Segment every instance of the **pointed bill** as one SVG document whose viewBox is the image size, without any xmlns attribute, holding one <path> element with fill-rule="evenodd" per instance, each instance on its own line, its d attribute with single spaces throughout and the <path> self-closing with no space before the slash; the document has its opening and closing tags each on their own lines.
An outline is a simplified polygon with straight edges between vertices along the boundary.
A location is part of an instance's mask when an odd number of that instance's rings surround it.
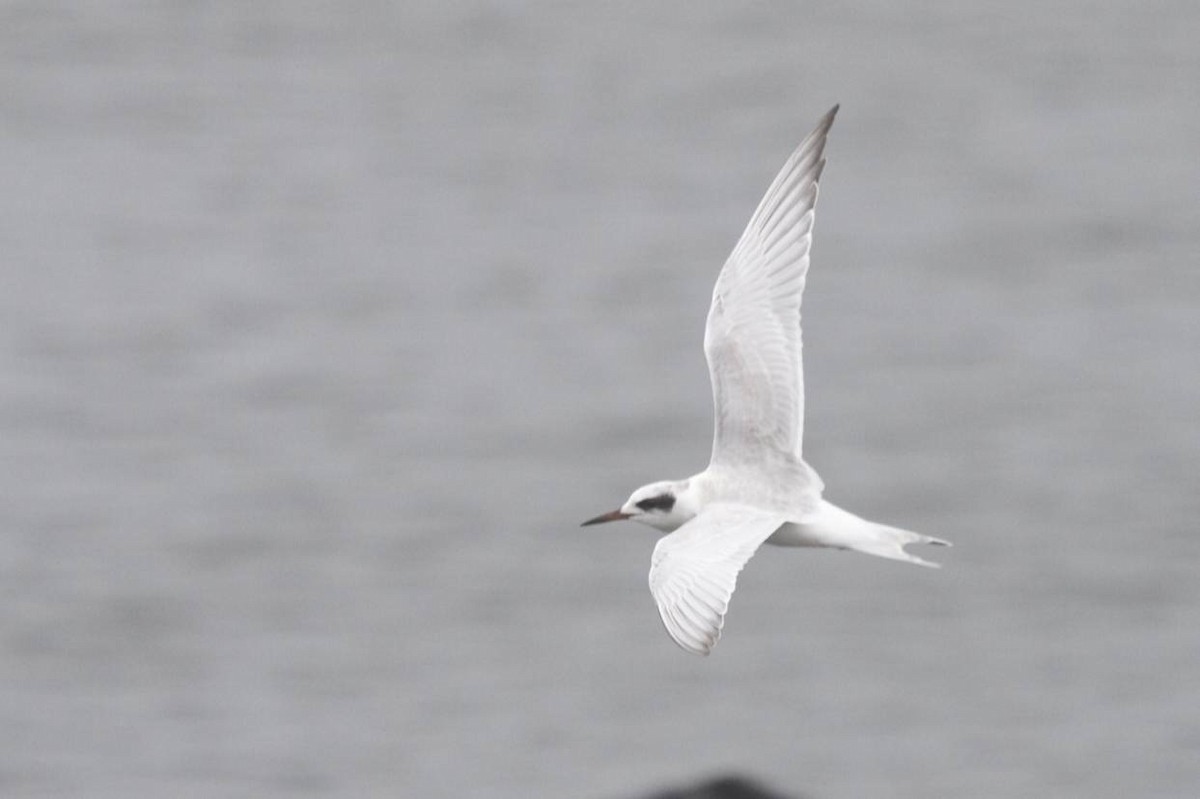
<svg viewBox="0 0 1200 799">
<path fill-rule="evenodd" d="M 630 515 L 624 513 L 618 509 L 601 515 L 582 523 L 581 526 L 589 526 L 609 522 L 622 520 L 630 518 Z"/>
</svg>

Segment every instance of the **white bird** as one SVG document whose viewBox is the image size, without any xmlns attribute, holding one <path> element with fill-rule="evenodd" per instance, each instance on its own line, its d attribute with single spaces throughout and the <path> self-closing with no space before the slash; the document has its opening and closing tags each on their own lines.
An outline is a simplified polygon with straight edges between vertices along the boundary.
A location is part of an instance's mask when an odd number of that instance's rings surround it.
<svg viewBox="0 0 1200 799">
<path fill-rule="evenodd" d="M 670 534 L 659 539 L 652 556 L 649 584 L 663 622 L 673 641 L 689 652 L 707 655 L 719 639 L 738 574 L 761 544 L 845 549 L 926 566 L 938 566 L 903 550 L 910 543 L 949 545 L 946 541 L 865 520 L 822 499 L 823 482 L 801 458 L 804 398 L 801 347 L 800 308 L 808 267 L 818 183 L 825 164 L 823 152 L 838 106 L 833 107 L 790 156 L 764 196 L 717 278 L 706 326 L 704 348 L 713 388 L 715 431 L 710 463 L 704 471 L 684 480 L 655 482 L 637 489 L 619 509 L 584 522 L 584 526 L 629 518 Z"/>
</svg>

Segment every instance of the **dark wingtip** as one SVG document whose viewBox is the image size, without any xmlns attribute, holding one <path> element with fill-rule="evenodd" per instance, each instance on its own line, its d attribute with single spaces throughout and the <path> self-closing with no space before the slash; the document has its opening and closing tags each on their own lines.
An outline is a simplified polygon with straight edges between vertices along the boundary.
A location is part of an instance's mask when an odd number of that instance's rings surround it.
<svg viewBox="0 0 1200 799">
<path fill-rule="evenodd" d="M 821 121 L 821 127 L 828 129 L 832 124 L 840 108 L 840 103 L 837 103 L 825 114 Z"/>
</svg>

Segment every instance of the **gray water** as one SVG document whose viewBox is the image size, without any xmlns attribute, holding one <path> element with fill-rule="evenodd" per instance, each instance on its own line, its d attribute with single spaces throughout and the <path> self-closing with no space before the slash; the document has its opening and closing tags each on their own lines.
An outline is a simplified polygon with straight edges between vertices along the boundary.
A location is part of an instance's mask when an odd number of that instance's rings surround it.
<svg viewBox="0 0 1200 799">
<path fill-rule="evenodd" d="M 771 4 L 37 3 L 0 7 L 0 250 L 3 254 L 0 422 L 0 793 L 6 796 L 622 797 L 732 769 L 817 799 L 876 797 L 1193 797 L 1200 794 L 1200 496 L 1200 269 L 1200 8 L 1194 2 L 858 4 L 806 9 Z M 700 341 L 711 281 L 785 154 L 834 101 L 843 106 L 831 140 L 805 308 L 809 456 L 835 501 L 869 517 L 954 540 L 940 573 L 838 552 L 764 550 L 744 572 L 722 643 L 708 660 L 685 655 L 665 637 L 644 582 L 654 537 L 635 525 L 577 528 L 648 480 L 689 475 L 706 464 L 712 412 Z"/>
</svg>

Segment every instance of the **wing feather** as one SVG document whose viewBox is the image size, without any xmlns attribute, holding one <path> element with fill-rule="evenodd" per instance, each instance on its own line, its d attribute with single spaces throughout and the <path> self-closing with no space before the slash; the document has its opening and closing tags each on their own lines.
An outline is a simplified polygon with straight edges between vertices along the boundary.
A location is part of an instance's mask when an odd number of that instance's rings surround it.
<svg viewBox="0 0 1200 799">
<path fill-rule="evenodd" d="M 737 576 L 758 547 L 785 521 L 786 516 L 741 505 L 715 503 L 674 532 L 660 539 L 653 553 L 649 581 L 663 623 L 673 640 L 681 647 L 696 654 L 707 655 L 720 637 L 729 602 L 736 585 Z"/>
<path fill-rule="evenodd" d="M 835 105 L 790 157 L 764 196 L 716 281 L 706 329 L 705 348 L 714 393 L 715 425 L 712 464 L 760 463 L 769 456 L 801 457 L 804 403 L 800 307 L 808 266 L 819 180 L 824 167 L 824 146 L 837 109 Z"/>
</svg>

